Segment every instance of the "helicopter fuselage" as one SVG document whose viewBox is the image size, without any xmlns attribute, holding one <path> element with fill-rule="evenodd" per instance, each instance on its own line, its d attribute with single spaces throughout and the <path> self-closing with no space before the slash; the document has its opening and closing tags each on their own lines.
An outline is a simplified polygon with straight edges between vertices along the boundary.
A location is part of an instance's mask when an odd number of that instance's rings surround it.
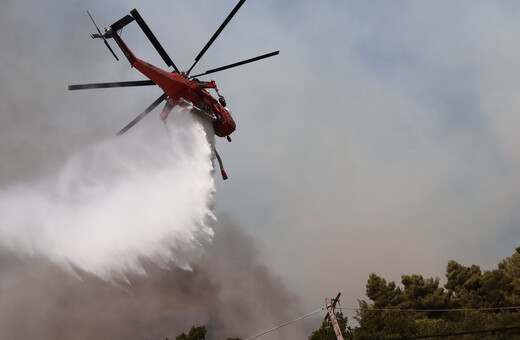
<svg viewBox="0 0 520 340">
<path fill-rule="evenodd" d="M 218 89 L 214 81 L 208 82 L 202 82 L 196 79 L 188 79 L 184 74 L 175 72 L 169 72 L 153 65 L 136 57 L 116 32 L 108 32 L 107 37 L 113 37 L 129 61 L 131 66 L 135 68 L 161 88 L 168 97 L 167 99 L 172 106 L 185 104 L 187 102 L 192 104 L 196 110 L 205 113 L 205 117 L 212 121 L 215 133 L 218 137 L 226 137 L 236 130 L 236 125 L 229 111 L 214 97 L 205 88 L 214 88 L 218 94 Z"/>
</svg>

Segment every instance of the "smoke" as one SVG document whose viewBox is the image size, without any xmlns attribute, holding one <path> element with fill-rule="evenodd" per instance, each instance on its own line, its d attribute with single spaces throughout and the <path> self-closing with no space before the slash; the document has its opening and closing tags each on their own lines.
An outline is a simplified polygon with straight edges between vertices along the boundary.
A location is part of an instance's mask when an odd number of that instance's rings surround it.
<svg viewBox="0 0 520 340">
<path fill-rule="evenodd" d="M 133 132 L 122 138 L 114 138 L 100 142 L 73 155 L 57 173 L 47 178 L 41 178 L 30 184 L 19 183 L 0 190 L 0 215 L 2 219 L 0 234 L 0 245 L 19 253 L 45 256 L 55 262 L 70 268 L 77 268 L 105 279 L 124 276 L 128 271 L 144 273 L 140 263 L 142 257 L 158 263 L 174 259 L 177 265 L 188 268 L 189 257 L 200 252 L 200 246 L 212 238 L 211 222 L 215 219 L 212 212 L 214 187 L 211 142 L 213 138 L 212 133 L 207 135 L 202 123 L 187 110 L 181 110 L 169 116 L 168 134 L 159 126 L 140 126 L 139 133 Z"/>
<path fill-rule="evenodd" d="M 252 239 L 246 235 L 228 218 L 223 217 L 218 225 L 213 244 L 207 248 L 206 253 L 191 263 L 193 269 L 189 271 L 177 267 L 175 263 L 169 263 L 169 268 L 160 267 L 149 261 L 140 261 L 147 275 L 129 274 L 127 283 L 116 286 L 88 273 L 78 272 L 79 279 L 67 273 L 45 258 L 39 257 L 20 258 L 4 252 L 0 256 L 0 333 L 4 338 L 71 339 L 156 339 L 173 338 L 182 332 L 187 332 L 191 326 L 205 324 L 208 329 L 208 338 L 219 339 L 238 336 L 245 338 L 295 317 L 298 304 L 274 275 L 261 263 L 258 249 Z M 269 339 L 302 338 L 301 324 L 296 327 L 288 327 L 269 335 Z"/>
</svg>

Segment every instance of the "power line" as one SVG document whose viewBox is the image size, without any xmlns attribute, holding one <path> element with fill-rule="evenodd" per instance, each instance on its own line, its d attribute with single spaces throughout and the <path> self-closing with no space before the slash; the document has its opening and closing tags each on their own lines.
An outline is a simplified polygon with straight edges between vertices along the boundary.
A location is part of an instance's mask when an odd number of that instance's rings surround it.
<svg viewBox="0 0 520 340">
<path fill-rule="evenodd" d="M 520 309 L 520 306 L 509 306 L 505 307 L 495 307 L 473 308 L 463 308 L 441 309 L 420 309 L 378 308 L 340 307 L 337 309 L 354 310 L 394 312 L 409 312 L 413 313 L 430 312 L 469 312 L 473 311 L 477 312 L 486 311 L 493 311 L 516 310 Z M 411 340 L 433 338 L 441 338 L 462 335 L 486 333 L 503 332 L 505 331 L 520 330 L 520 325 L 515 327 L 510 327 L 498 328 L 483 330 L 476 330 L 450 333 L 427 335 L 410 337 L 394 338 L 382 339 L 385 340 Z"/>
<path fill-rule="evenodd" d="M 511 327 L 497 328 L 485 330 L 479 330 L 459 332 L 439 334 L 410 337 L 392 338 L 382 339 L 385 340 L 411 340 L 431 338 L 440 337 L 445 337 L 461 335 L 476 334 L 483 333 L 487 333 L 500 332 L 514 330 L 520 330 L 520 326 L 516 326 L 518 327 Z"/>
<path fill-rule="evenodd" d="M 520 306 L 510 306 L 508 307 L 497 307 L 475 308 L 464 308 L 442 309 L 416 309 L 382 308 L 372 308 L 350 307 L 339 307 L 336 309 L 345 310 L 351 310 L 358 311 L 356 310 L 371 311 L 377 311 L 400 312 L 456 312 L 479 311 L 486 311 L 509 310 L 515 310 L 520 309 Z"/>
<path fill-rule="evenodd" d="M 287 322 L 268 330 L 258 334 L 245 339 L 245 340 L 249 340 L 254 339 L 261 336 L 276 330 L 293 323 L 305 318 L 322 311 L 325 309 L 323 308 L 321 308 L 302 316 L 295 319 Z"/>
<path fill-rule="evenodd" d="M 520 309 L 520 306 L 510 306 L 506 307 L 498 307 L 476 308 L 466 308 L 444 309 L 405 309 L 377 308 L 346 307 L 336 307 L 336 309 L 343 310 L 357 311 L 358 310 L 375 311 L 398 312 L 456 312 L 479 311 L 513 310 Z M 479 330 L 455 333 L 451 333 L 432 335 L 414 337 L 400 338 L 384 339 L 387 340 L 407 340 L 422 339 L 436 337 L 446 337 L 454 335 L 459 335 L 485 333 L 513 330 L 520 330 L 520 326 L 516 327 L 498 328 L 486 330 Z M 279 329 L 283 327 L 296 322 L 319 312 L 325 310 L 325 308 L 321 308 L 292 320 L 279 325 L 275 327 L 245 339 L 243 340 L 251 340 Z"/>
</svg>

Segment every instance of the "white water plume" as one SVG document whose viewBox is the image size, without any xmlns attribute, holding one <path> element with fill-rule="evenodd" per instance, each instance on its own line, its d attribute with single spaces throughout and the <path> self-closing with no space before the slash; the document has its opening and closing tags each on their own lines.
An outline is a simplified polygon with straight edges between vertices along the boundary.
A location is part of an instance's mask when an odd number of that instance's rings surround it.
<svg viewBox="0 0 520 340">
<path fill-rule="evenodd" d="M 69 268 L 78 268 L 106 279 L 123 276 L 129 272 L 144 273 L 140 262 L 145 258 L 160 264 L 172 261 L 181 267 L 188 267 L 189 257 L 201 253 L 200 246 L 213 237 L 211 223 L 215 219 L 212 212 L 214 188 L 212 154 L 213 132 L 187 110 L 182 109 L 170 114 L 167 133 L 157 121 L 142 123 L 124 136 L 105 140 L 75 155 L 54 175 L 29 184 L 19 183 L 0 189 L 0 245 L 21 254 L 42 255 Z"/>
</svg>

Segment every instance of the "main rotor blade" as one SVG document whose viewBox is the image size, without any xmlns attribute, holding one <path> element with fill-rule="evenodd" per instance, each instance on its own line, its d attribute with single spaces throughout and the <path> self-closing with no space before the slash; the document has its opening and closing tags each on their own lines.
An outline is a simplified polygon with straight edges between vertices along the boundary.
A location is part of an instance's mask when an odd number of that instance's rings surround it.
<svg viewBox="0 0 520 340">
<path fill-rule="evenodd" d="M 279 51 L 275 51 L 270 53 L 253 58 L 242 61 L 217 68 L 209 70 L 203 73 L 192 76 L 189 78 L 193 78 L 208 74 L 217 72 L 231 68 L 239 66 L 266 58 L 280 54 L 279 53 Z"/>
<path fill-rule="evenodd" d="M 134 19 L 132 16 L 128 15 L 125 16 L 110 26 L 114 33 L 118 31 L 133 21 Z"/>
<path fill-rule="evenodd" d="M 232 18 L 240 8 L 246 0 L 240 0 L 239 2 L 228 16 L 215 33 L 201 51 L 195 59 L 194 63 L 187 72 L 187 76 L 189 74 L 193 68 L 205 53 L 210 46 L 211 46 L 214 41 L 226 26 Z"/>
<path fill-rule="evenodd" d="M 115 135 L 120 136 L 123 134 L 136 124 L 149 113 L 163 101 L 167 98 L 167 95 L 165 92 L 144 111 L 128 124 L 124 127 Z"/>
<path fill-rule="evenodd" d="M 132 81 L 116 82 L 96 83 L 69 85 L 68 88 L 69 91 L 74 90 L 92 89 L 101 88 L 112 88 L 123 87 L 142 86 L 155 85 L 154 81 L 148 80 L 143 80 L 139 81 Z"/>
<path fill-rule="evenodd" d="M 137 22 L 145 34 L 149 39 L 160 55 L 168 66 L 172 66 L 178 74 L 180 72 L 171 59 L 157 39 L 150 29 L 146 23 L 135 8 L 130 12 L 134 18 Z"/>
</svg>

